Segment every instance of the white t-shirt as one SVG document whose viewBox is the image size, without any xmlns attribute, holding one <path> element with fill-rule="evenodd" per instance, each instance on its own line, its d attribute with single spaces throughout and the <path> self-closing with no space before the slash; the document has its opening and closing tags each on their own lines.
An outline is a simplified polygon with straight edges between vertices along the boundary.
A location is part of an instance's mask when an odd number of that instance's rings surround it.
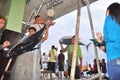
<svg viewBox="0 0 120 80">
<path fill-rule="evenodd" d="M 42 55 L 42 61 L 44 62 L 48 62 L 48 55 L 44 55 L 43 57 Z"/>
<path fill-rule="evenodd" d="M 30 23 L 30 27 L 32 27 L 36 28 L 37 32 L 38 31 L 44 27 L 44 25 L 42 24 L 33 24 L 34 20 L 31 20 Z"/>
</svg>

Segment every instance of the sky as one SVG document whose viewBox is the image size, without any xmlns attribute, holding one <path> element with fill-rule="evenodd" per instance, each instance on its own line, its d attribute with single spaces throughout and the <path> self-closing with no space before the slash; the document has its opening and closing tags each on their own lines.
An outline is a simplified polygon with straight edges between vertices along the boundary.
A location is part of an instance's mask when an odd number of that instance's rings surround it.
<svg viewBox="0 0 120 80">
<path fill-rule="evenodd" d="M 58 54 L 60 49 L 59 43 L 59 39 L 63 37 L 64 36 L 73 36 L 75 34 L 76 22 L 77 15 L 77 11 L 76 10 L 74 11 L 69 13 L 55 20 L 56 24 L 54 26 L 50 27 L 49 31 L 49 35 L 48 40 L 47 40 L 43 43 L 42 44 L 42 52 L 46 52 L 48 55 L 50 48 L 51 50 L 51 46 L 54 45 L 58 48 Z M 107 8 L 111 3 L 118 2 L 120 3 L 120 0 L 99 0 L 91 4 L 90 5 L 90 9 L 92 17 L 94 29 L 95 34 L 96 32 L 100 32 L 103 33 L 103 29 L 105 17 L 105 13 Z M 80 40 L 86 44 L 90 43 L 91 42 L 90 40 L 92 37 L 90 26 L 90 22 L 89 21 L 87 9 L 86 7 L 82 7 L 81 9 L 80 22 L 79 39 L 80 38 L 82 39 Z M 85 46 L 80 46 L 82 50 L 83 60 L 83 65 L 87 64 L 85 63 L 87 62 L 91 64 L 93 64 L 93 61 L 95 57 L 94 46 L 92 43 L 89 48 L 89 51 L 86 50 Z M 98 55 L 100 60 L 104 58 L 105 60 L 106 58 L 106 54 L 100 50 L 98 49 L 97 48 L 98 52 Z M 66 57 L 66 53 L 64 53 L 65 55 Z"/>
</svg>

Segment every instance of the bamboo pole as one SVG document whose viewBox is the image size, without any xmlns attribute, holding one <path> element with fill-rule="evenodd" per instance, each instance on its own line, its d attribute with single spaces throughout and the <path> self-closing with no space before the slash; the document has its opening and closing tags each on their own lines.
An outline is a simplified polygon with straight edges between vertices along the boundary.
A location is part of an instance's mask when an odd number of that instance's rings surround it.
<svg viewBox="0 0 120 80">
<path fill-rule="evenodd" d="M 76 63 L 77 52 L 78 46 L 78 42 L 79 32 L 80 20 L 80 16 L 81 4 L 81 0 L 78 0 L 78 4 L 77 17 L 76 29 L 75 36 L 74 48 L 72 60 L 71 69 L 70 80 L 74 80 L 75 71 Z"/>
<path fill-rule="evenodd" d="M 86 0 L 83 1 L 86 3 L 87 7 L 88 14 L 90 23 L 91 30 L 92 36 L 92 38 L 95 38 L 95 34 L 94 30 L 93 23 L 90 10 L 89 4 L 88 0 L 84 1 Z M 95 57 L 96 57 L 97 68 L 99 77 L 99 80 L 102 80 L 100 75 L 101 75 L 100 67 L 98 54 L 97 48 L 94 44 Z"/>
</svg>

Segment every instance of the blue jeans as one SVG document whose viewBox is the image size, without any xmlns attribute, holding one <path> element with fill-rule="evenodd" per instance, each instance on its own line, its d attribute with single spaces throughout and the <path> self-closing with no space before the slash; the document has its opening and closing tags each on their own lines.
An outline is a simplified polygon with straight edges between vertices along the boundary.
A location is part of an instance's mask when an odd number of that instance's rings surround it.
<svg viewBox="0 0 120 80">
<path fill-rule="evenodd" d="M 120 80 L 120 58 L 112 60 L 108 60 L 107 62 L 108 70 L 109 79 L 112 80 Z"/>
</svg>

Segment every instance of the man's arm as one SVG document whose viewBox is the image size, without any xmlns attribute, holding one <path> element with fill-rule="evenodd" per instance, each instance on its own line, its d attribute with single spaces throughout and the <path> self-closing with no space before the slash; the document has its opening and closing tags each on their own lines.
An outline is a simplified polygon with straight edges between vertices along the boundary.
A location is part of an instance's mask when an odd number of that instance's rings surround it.
<svg viewBox="0 0 120 80">
<path fill-rule="evenodd" d="M 80 62 L 80 69 L 82 69 L 82 57 L 79 58 Z"/>
<path fill-rule="evenodd" d="M 79 68 L 80 66 L 80 72 L 82 69 L 82 52 L 80 46 L 78 46 L 78 55 L 80 63 Z"/>
<path fill-rule="evenodd" d="M 62 51 L 64 49 L 62 44 L 59 40 L 59 43 Z"/>
<path fill-rule="evenodd" d="M 41 40 L 43 42 L 48 39 L 48 31 L 50 26 L 56 24 L 52 22 L 53 23 L 49 22 L 46 24 L 46 28 L 45 35 Z"/>
<path fill-rule="evenodd" d="M 41 41 L 43 42 L 48 39 L 48 31 L 49 29 L 47 25 L 46 28 L 45 34 L 42 38 Z"/>
</svg>

